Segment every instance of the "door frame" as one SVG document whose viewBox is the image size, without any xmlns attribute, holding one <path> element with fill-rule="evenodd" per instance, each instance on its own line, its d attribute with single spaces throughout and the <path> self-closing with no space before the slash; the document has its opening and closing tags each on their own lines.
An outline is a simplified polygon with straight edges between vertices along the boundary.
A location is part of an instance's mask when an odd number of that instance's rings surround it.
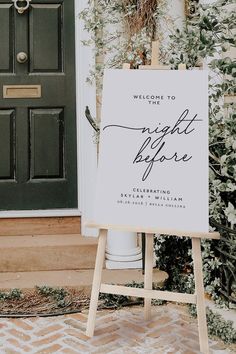
<svg viewBox="0 0 236 354">
<path fill-rule="evenodd" d="M 79 14 L 88 3 L 88 0 L 74 0 L 75 16 L 75 37 L 76 89 L 76 104 L 77 138 L 77 174 L 78 196 L 78 208 L 74 209 L 27 210 L 13 211 L 0 211 L 0 218 L 44 217 L 77 216 L 81 216 L 82 235 L 87 236 L 96 236 L 96 232 L 85 227 L 85 220 L 91 219 L 92 207 L 92 203 L 95 187 L 97 160 L 97 149 L 94 141 L 93 132 L 86 119 L 84 113 L 87 105 L 94 116 L 96 113 L 96 90 L 95 85 L 91 85 L 85 82 L 90 69 L 94 63 L 93 48 L 82 45 L 82 40 L 87 40 L 89 36 L 84 29 L 84 24 L 79 18 Z"/>
</svg>

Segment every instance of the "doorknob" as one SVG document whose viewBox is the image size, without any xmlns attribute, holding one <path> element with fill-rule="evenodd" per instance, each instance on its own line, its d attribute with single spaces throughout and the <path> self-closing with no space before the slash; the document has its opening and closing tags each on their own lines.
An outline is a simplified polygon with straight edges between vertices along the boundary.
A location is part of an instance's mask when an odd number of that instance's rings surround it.
<svg viewBox="0 0 236 354">
<path fill-rule="evenodd" d="M 12 1 L 14 4 L 14 6 L 19 14 L 23 14 L 29 7 L 29 4 L 31 0 L 12 0 Z M 22 4 L 22 6 L 19 5 Z"/>
<path fill-rule="evenodd" d="M 24 52 L 19 52 L 16 57 L 18 63 L 22 64 L 26 62 L 28 59 L 28 55 Z"/>
</svg>

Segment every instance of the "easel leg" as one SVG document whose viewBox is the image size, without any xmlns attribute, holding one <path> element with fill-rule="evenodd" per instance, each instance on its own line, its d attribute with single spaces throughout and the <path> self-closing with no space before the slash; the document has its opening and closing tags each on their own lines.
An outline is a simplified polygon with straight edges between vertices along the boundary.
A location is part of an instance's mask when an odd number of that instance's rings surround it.
<svg viewBox="0 0 236 354">
<path fill-rule="evenodd" d="M 208 333 L 207 329 L 206 314 L 205 302 L 204 293 L 203 276 L 202 269 L 201 243 L 200 238 L 192 238 L 192 243 L 193 261 L 194 269 L 195 287 L 195 291 L 197 298 L 197 309 L 198 327 L 199 333 L 200 351 L 205 354 L 209 354 Z"/>
<path fill-rule="evenodd" d="M 145 267 L 144 284 L 144 288 L 150 290 L 152 290 L 153 267 L 153 241 L 154 235 L 152 234 L 146 234 L 146 240 L 145 261 Z M 145 319 L 146 321 L 151 319 L 151 299 L 148 298 L 144 298 L 144 313 Z"/>
<path fill-rule="evenodd" d="M 107 230 L 103 229 L 101 229 L 99 235 L 98 246 L 95 266 L 93 279 L 91 296 L 89 312 L 88 317 L 86 335 L 90 337 L 92 337 L 94 333 L 96 314 L 97 310 L 98 300 L 101 282 L 102 272 L 105 255 L 105 250 L 107 239 Z"/>
</svg>

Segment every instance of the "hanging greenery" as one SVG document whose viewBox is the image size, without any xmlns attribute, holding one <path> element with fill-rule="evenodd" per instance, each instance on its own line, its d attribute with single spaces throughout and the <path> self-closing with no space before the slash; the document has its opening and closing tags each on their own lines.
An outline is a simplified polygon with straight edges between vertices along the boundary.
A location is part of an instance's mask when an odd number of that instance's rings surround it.
<svg viewBox="0 0 236 354">
<path fill-rule="evenodd" d="M 124 63 L 130 63 L 132 68 L 136 68 L 141 64 L 149 64 L 151 59 L 151 42 L 153 38 L 162 40 L 165 30 L 161 25 L 161 21 L 165 18 L 165 28 L 170 23 L 170 19 L 167 15 L 168 9 L 167 4 L 167 0 L 102 0 L 88 0 L 88 6 L 80 14 L 80 19 L 84 20 L 85 28 L 90 34 L 91 39 L 83 42 L 86 45 L 92 45 L 95 51 L 96 67 L 91 69 L 88 81 L 96 81 L 99 90 L 101 87 L 101 80 L 104 68 L 121 68 Z"/>
</svg>

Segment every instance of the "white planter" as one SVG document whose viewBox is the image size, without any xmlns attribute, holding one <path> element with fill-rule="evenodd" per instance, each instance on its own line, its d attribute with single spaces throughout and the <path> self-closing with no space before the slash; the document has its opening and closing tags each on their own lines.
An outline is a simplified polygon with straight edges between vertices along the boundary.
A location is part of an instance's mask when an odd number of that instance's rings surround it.
<svg viewBox="0 0 236 354">
<path fill-rule="evenodd" d="M 108 232 L 106 254 L 106 268 L 109 269 L 134 269 L 134 268 L 138 269 L 142 268 L 142 253 L 140 248 L 137 243 L 137 233 L 133 232 L 125 232 L 113 230 L 109 230 Z"/>
</svg>

